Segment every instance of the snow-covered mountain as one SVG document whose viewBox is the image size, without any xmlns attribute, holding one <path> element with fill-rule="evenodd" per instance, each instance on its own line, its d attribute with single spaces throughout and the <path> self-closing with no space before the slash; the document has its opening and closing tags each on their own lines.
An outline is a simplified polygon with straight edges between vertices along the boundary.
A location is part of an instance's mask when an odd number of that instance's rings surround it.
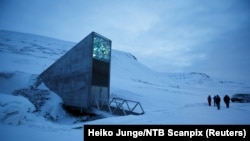
<svg viewBox="0 0 250 141">
<path fill-rule="evenodd" d="M 83 117 L 74 117 L 67 115 L 61 106 L 62 101 L 57 95 L 49 90 L 44 85 L 38 86 L 42 91 L 30 91 L 30 86 L 34 84 L 35 78 L 60 57 L 75 45 L 76 43 L 35 35 L 1 30 L 0 33 L 0 124 L 0 128 L 4 128 L 12 129 L 7 124 L 22 125 L 26 125 L 45 128 L 51 127 L 55 130 L 70 130 L 74 127 L 88 123 L 141 123 L 152 124 L 156 123 L 165 124 L 229 124 L 249 124 L 250 108 L 250 104 L 232 103 L 233 107 L 227 110 L 232 110 L 219 112 L 214 108 L 208 109 L 206 96 L 220 95 L 222 98 L 226 93 L 230 96 L 236 93 L 250 93 L 250 88 L 249 84 L 244 84 L 231 81 L 227 81 L 219 80 L 201 72 L 170 73 L 172 72 L 161 73 L 151 69 L 144 65 L 132 54 L 128 52 L 116 50 L 112 46 L 111 73 L 111 97 L 118 97 L 134 101 L 140 102 L 146 114 L 138 116 L 131 115 L 119 117 L 101 115 L 105 117 L 97 120 L 89 121 Z"/>
</svg>

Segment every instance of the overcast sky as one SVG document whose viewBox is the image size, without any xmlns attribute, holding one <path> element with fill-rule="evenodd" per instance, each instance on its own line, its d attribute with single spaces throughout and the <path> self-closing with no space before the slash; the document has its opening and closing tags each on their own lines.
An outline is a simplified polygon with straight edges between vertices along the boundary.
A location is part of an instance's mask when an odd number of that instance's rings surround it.
<svg viewBox="0 0 250 141">
<path fill-rule="evenodd" d="M 188 72 L 193 71 L 206 73 L 212 77 L 219 78 L 223 80 L 235 80 L 241 82 L 250 80 L 250 0 L 122 0 L 21 0 L 0 0 L 0 29 L 10 30 L 47 36 L 68 41 L 78 42 L 91 32 L 95 31 L 104 36 L 112 40 L 112 48 L 115 49 L 129 52 L 136 56 L 139 61 L 157 71 L 174 72 Z"/>
</svg>

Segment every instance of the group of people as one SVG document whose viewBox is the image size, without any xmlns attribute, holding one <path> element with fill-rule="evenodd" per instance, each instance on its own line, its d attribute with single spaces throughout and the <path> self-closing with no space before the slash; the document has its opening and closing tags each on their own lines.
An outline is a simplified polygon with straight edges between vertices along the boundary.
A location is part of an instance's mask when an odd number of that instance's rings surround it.
<svg viewBox="0 0 250 141">
<path fill-rule="evenodd" d="M 220 105 L 221 99 L 219 95 L 215 95 L 213 98 L 214 106 L 216 106 L 218 110 L 220 109 Z M 230 101 L 230 97 L 227 95 L 225 95 L 223 99 L 225 104 L 226 104 L 226 107 L 229 108 Z M 211 106 L 212 99 L 210 95 L 209 95 L 207 99 L 208 99 L 208 105 Z"/>
</svg>

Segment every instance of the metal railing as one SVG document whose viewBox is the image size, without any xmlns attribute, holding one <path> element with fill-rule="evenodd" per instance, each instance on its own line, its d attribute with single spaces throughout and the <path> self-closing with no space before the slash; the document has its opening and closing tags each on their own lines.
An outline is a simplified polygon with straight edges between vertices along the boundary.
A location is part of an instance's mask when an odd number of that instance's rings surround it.
<svg viewBox="0 0 250 141">
<path fill-rule="evenodd" d="M 133 114 L 136 115 L 140 115 L 145 113 L 140 103 L 140 102 L 118 98 L 115 97 L 110 100 L 110 101 L 99 99 L 95 99 L 95 103 L 98 110 L 105 110 L 111 113 L 112 114 L 121 114 L 121 113 L 125 115 Z"/>
</svg>

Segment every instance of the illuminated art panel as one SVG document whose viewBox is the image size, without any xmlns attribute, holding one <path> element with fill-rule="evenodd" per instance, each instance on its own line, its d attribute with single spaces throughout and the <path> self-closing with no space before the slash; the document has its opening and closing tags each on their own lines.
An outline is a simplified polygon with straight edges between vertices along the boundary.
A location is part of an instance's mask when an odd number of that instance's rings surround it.
<svg viewBox="0 0 250 141">
<path fill-rule="evenodd" d="M 96 36 L 95 35 L 94 40 L 93 45 L 94 43 L 93 50 L 93 58 L 104 61 L 109 61 L 110 59 L 111 46 L 110 41 L 104 39 Z"/>
</svg>

